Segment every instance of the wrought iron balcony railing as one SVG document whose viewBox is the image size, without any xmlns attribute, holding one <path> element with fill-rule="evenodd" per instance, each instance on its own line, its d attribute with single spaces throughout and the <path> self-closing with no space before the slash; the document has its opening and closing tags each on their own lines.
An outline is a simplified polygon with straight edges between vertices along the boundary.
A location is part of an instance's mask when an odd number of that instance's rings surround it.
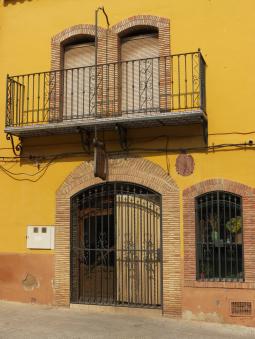
<svg viewBox="0 0 255 339">
<path fill-rule="evenodd" d="M 6 131 L 24 128 L 46 128 L 52 125 L 56 126 L 66 124 L 78 125 L 84 123 L 89 126 L 93 121 L 100 125 L 100 121 L 114 120 L 144 118 L 151 117 L 170 116 L 175 113 L 200 112 L 205 113 L 205 62 L 200 52 L 196 52 L 162 57 L 103 64 L 96 66 L 91 66 L 60 70 L 7 77 L 6 118 Z M 95 80 L 97 76 L 97 88 L 95 91 Z"/>
</svg>

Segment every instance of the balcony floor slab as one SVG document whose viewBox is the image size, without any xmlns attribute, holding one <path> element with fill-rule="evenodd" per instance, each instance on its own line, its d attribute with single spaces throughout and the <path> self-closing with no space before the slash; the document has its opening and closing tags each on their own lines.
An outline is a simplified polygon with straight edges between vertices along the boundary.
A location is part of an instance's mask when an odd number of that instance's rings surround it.
<svg viewBox="0 0 255 339">
<path fill-rule="evenodd" d="M 126 128 L 142 128 L 159 127 L 173 125 L 179 125 L 200 124 L 205 121 L 207 121 L 207 116 L 202 110 L 198 109 L 196 110 L 188 110 L 165 112 L 157 112 L 142 114 L 143 113 L 130 114 L 100 118 L 89 118 L 66 120 L 56 122 L 52 122 L 13 127 L 6 127 L 4 131 L 18 137 L 26 137 L 50 135 L 77 133 L 78 129 L 82 128 L 85 130 L 93 130 L 96 126 L 98 130 L 113 130 L 118 124 Z"/>
</svg>

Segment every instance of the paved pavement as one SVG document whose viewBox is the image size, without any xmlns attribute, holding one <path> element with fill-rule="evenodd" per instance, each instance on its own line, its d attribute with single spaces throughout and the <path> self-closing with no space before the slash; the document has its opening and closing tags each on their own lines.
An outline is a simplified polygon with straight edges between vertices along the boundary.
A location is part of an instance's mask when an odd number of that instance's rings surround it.
<svg viewBox="0 0 255 339">
<path fill-rule="evenodd" d="M 125 339 L 149 339 L 153 338 L 160 339 L 182 339 L 186 338 L 207 339 L 255 338 L 255 329 L 245 327 L 179 320 L 170 319 L 155 315 L 146 316 L 127 314 L 121 313 L 97 312 L 91 313 L 84 309 L 58 309 L 46 306 L 30 305 L 15 303 L 0 302 L 0 337 L 5 339 L 14 338 L 38 339 L 43 338 L 59 338 L 63 339 L 68 338 L 76 339 L 80 338 L 99 339 L 108 339 L 112 338 Z"/>
</svg>

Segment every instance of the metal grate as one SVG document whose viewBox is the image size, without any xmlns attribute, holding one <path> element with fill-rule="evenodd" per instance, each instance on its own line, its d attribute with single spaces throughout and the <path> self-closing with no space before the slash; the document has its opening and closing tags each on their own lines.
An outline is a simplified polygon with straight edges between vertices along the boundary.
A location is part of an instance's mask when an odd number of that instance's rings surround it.
<svg viewBox="0 0 255 339">
<path fill-rule="evenodd" d="M 72 198 L 71 263 L 71 299 L 72 303 L 113 305 L 157 308 L 161 306 L 161 199 L 160 195 L 142 186 L 124 182 L 111 182 L 94 186 L 81 192 Z"/>
<path fill-rule="evenodd" d="M 251 316 L 253 311 L 253 305 L 252 301 L 231 301 L 231 306 L 230 304 L 231 312 L 231 316 Z"/>
<path fill-rule="evenodd" d="M 231 281 L 243 281 L 244 277 L 243 270 L 243 236 L 242 213 L 242 198 L 232 193 L 221 191 L 212 191 L 196 198 L 196 240 L 197 250 L 196 254 L 197 266 L 197 280 Z"/>
</svg>

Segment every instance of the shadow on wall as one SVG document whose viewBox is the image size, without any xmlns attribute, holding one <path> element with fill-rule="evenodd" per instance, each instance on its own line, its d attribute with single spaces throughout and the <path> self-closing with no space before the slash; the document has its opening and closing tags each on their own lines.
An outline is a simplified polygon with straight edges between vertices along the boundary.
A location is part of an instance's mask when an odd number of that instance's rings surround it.
<svg viewBox="0 0 255 339">
<path fill-rule="evenodd" d="M 9 5 L 14 5 L 18 3 L 22 4 L 22 3 L 26 2 L 30 2 L 33 0 L 3 0 L 3 4 L 5 7 Z"/>
</svg>

